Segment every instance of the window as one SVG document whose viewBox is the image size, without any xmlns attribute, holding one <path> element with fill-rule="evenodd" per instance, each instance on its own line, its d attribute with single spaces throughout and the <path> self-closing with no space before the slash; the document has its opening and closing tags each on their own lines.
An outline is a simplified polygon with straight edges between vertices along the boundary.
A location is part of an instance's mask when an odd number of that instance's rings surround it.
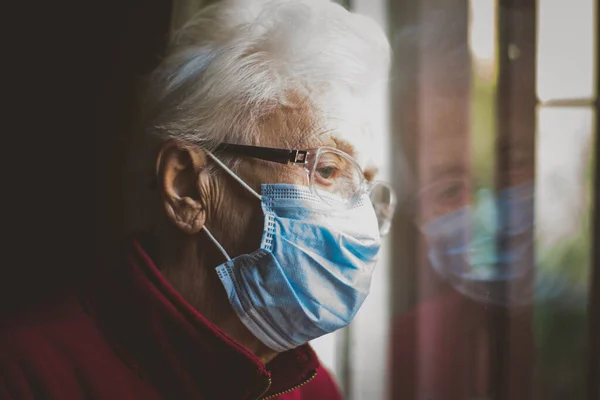
<svg viewBox="0 0 600 400">
<path fill-rule="evenodd" d="M 592 237 L 593 172 L 597 105 L 596 5 L 592 0 L 566 3 L 561 1 L 424 0 L 389 2 L 390 33 L 395 55 L 391 102 L 393 155 L 404 154 L 412 179 L 404 179 L 395 165 L 392 172 L 399 187 L 409 187 L 413 200 L 405 202 L 394 231 L 390 292 L 392 313 L 390 349 L 390 399 L 544 399 L 591 398 L 594 383 L 589 376 L 589 353 L 598 339 L 588 336 L 588 324 L 593 321 L 589 306 L 593 285 L 592 246 L 598 239 Z"/>
</svg>

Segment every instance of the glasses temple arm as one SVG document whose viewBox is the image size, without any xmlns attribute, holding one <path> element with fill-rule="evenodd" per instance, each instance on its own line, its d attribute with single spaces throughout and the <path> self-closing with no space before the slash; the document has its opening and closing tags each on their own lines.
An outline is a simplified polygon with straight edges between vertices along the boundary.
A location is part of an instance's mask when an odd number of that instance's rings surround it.
<svg viewBox="0 0 600 400">
<path fill-rule="evenodd" d="M 263 160 L 282 164 L 295 163 L 305 164 L 306 160 L 307 151 L 299 150 L 292 150 L 272 148 L 254 146 L 244 145 L 228 144 L 224 143 L 217 146 L 215 150 L 217 151 L 221 151 L 244 156 L 247 156 Z"/>
</svg>

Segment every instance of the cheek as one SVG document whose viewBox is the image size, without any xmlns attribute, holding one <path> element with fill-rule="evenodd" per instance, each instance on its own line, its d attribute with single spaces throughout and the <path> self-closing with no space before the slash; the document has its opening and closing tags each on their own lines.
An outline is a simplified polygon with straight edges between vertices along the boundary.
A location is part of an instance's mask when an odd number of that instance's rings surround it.
<svg viewBox="0 0 600 400">
<path fill-rule="evenodd" d="M 263 234 L 264 220 L 264 216 L 259 206 L 259 209 L 252 213 L 247 229 L 247 235 L 244 241 L 243 247 L 244 253 L 250 253 L 257 250 L 260 246 Z"/>
<path fill-rule="evenodd" d="M 219 185 L 220 195 L 215 205 L 215 216 L 219 223 L 221 243 L 232 257 L 253 252 L 259 248 L 262 236 L 263 224 L 263 215 L 260 201 L 247 190 L 238 183 L 229 179 Z M 252 183 L 248 182 L 252 187 Z"/>
<path fill-rule="evenodd" d="M 295 167 L 289 171 L 282 179 L 282 183 L 288 183 L 297 185 L 308 186 L 309 184 L 309 174 L 307 170 L 303 167 Z"/>
<path fill-rule="evenodd" d="M 289 165 L 284 165 L 272 163 L 260 163 L 259 165 L 255 165 L 248 169 L 242 178 L 246 182 L 260 194 L 260 190 L 261 184 L 285 184 L 308 185 L 308 172 L 304 167 L 299 165 L 295 166 Z"/>
<path fill-rule="evenodd" d="M 226 219 L 232 232 L 236 231 L 236 254 L 249 254 L 259 249 L 264 230 L 264 216 L 260 201 L 253 196 L 240 186 L 235 188 L 235 193 L 232 198 L 223 204 L 226 209 L 225 213 L 229 213 Z M 308 175 L 305 169 L 299 166 L 286 166 L 274 164 L 258 163 L 239 171 L 240 177 L 260 194 L 260 184 L 287 184 L 308 185 Z"/>
<path fill-rule="evenodd" d="M 224 228 L 226 233 L 227 232 L 235 232 L 235 243 L 236 255 L 252 253 L 259 248 L 263 233 L 264 219 L 260 201 L 253 196 L 236 197 L 235 201 L 229 203 L 228 207 L 224 212 L 228 214 L 227 218 L 228 224 Z"/>
</svg>

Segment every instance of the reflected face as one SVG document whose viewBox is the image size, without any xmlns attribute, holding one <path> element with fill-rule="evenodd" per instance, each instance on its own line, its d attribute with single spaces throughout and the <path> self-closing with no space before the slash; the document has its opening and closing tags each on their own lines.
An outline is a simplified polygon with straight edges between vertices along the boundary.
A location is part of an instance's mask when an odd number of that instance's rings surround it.
<svg viewBox="0 0 600 400">
<path fill-rule="evenodd" d="M 419 196 L 421 211 L 421 222 L 426 223 L 436 218 L 440 217 L 458 209 L 469 203 L 471 188 L 471 184 L 468 179 L 453 176 L 447 177 L 440 176 L 440 179 L 421 189 Z"/>
<path fill-rule="evenodd" d="M 455 210 L 469 203 L 471 195 L 471 182 L 469 170 L 470 165 L 469 142 L 469 136 L 456 117 L 449 119 L 446 127 L 436 126 L 430 123 L 429 129 L 422 135 L 420 144 L 421 152 L 419 159 L 420 183 L 418 191 L 418 197 L 420 213 L 419 220 L 425 222 Z M 453 115 L 458 105 L 448 102 L 442 102 L 439 106 L 446 109 L 443 115 Z M 428 118 L 436 119 L 437 115 L 432 115 Z M 441 112 L 439 108 L 436 112 Z"/>
<path fill-rule="evenodd" d="M 439 121 L 435 123 L 429 122 L 424 124 L 426 128 L 420 137 L 419 174 L 419 186 L 417 194 L 420 210 L 419 222 L 425 222 L 473 202 L 472 195 L 474 189 L 477 165 L 473 165 L 472 142 L 467 121 L 460 121 L 456 116 L 460 110 L 457 105 L 441 101 L 438 109 L 425 111 L 426 118 Z M 513 134 L 488 145 L 496 147 L 488 161 L 494 168 L 492 181 L 496 180 L 496 186 L 498 190 L 527 183 L 533 180 L 535 163 L 534 159 L 535 151 L 534 135 L 524 133 L 525 124 L 515 124 L 515 130 L 521 131 L 521 135 Z M 444 127 L 441 122 L 447 122 Z M 490 187 L 492 191 L 496 187 Z"/>
<path fill-rule="evenodd" d="M 517 112 L 498 129 L 506 135 L 489 141 L 490 157 L 482 163 L 473 164 L 473 134 L 469 116 L 470 104 L 469 94 L 461 89 L 458 81 L 455 88 L 442 99 L 432 88 L 424 88 L 427 103 L 419 115 L 419 153 L 417 157 L 419 176 L 417 224 L 421 230 L 430 266 L 458 291 L 474 299 L 489 302 L 506 302 L 500 282 L 511 282 L 511 290 L 519 294 L 519 301 L 529 299 L 527 290 L 532 265 L 531 258 L 533 215 L 532 186 L 523 183 L 532 182 L 534 161 L 533 135 L 527 120 Z M 478 167 L 489 171 L 491 185 L 475 193 L 476 180 Z M 512 304 L 517 300 L 510 297 Z"/>
</svg>

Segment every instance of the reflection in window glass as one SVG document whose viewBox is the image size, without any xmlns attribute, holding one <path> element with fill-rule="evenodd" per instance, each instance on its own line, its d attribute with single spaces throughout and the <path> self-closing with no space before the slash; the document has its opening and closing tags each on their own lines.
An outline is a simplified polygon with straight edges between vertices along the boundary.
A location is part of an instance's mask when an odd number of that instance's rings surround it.
<svg viewBox="0 0 600 400">
<path fill-rule="evenodd" d="M 587 162 L 591 148 L 593 115 L 591 108 L 546 108 L 542 107 L 539 112 L 538 121 L 537 152 L 537 188 L 536 218 L 538 238 L 545 247 L 550 247 L 572 235 L 579 229 L 581 216 L 586 208 L 589 195 L 586 191 L 586 174 Z"/>
<path fill-rule="evenodd" d="M 589 108 L 541 108 L 538 115 L 536 191 L 537 278 L 535 318 L 534 324 L 536 344 L 536 370 L 535 385 L 536 399 L 545 400 L 551 399 L 584 398 L 587 347 L 587 307 L 590 270 L 592 171 L 591 150 L 593 146 L 593 110 Z"/>
<path fill-rule="evenodd" d="M 469 5 L 470 16 L 469 39 L 469 45 L 471 52 L 473 71 L 471 86 L 470 137 L 473 167 L 474 190 L 484 187 L 490 188 L 494 185 L 493 180 L 495 175 L 496 159 L 496 122 L 495 118 L 497 85 L 498 62 L 497 57 L 497 13 L 495 0 L 470 0 Z"/>
</svg>

